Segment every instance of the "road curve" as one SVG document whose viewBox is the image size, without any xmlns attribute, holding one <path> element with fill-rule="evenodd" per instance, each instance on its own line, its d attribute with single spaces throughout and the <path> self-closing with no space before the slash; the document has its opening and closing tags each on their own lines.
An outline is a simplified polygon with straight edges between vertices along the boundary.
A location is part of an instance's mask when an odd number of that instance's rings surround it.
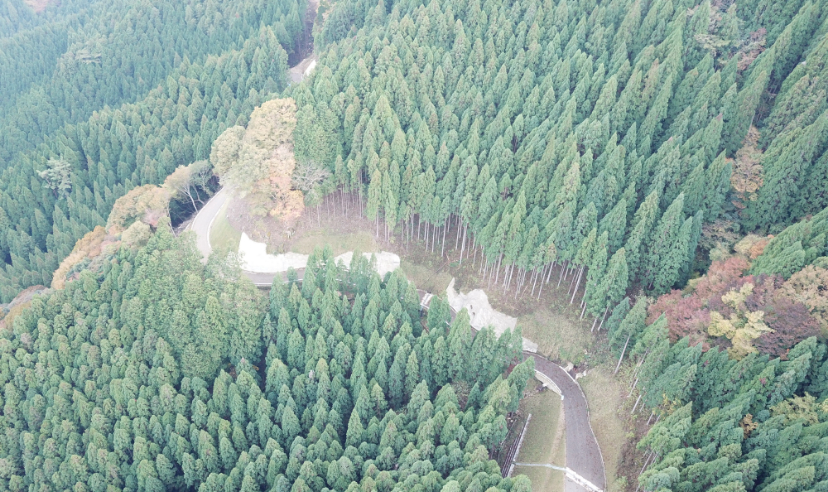
<svg viewBox="0 0 828 492">
<path fill-rule="evenodd" d="M 580 476 L 587 480 L 599 490 L 604 490 L 606 486 L 604 463 L 598 443 L 589 421 L 589 410 L 585 395 L 576 380 L 560 366 L 537 354 L 527 352 L 524 356 L 535 358 L 535 368 L 553 381 L 561 391 L 563 397 L 564 411 L 566 418 L 566 466 Z M 211 198 L 199 212 L 188 229 L 196 232 L 198 249 L 206 259 L 212 251 L 209 239 L 210 226 L 229 196 L 229 192 L 223 189 Z M 284 273 L 259 273 L 242 271 L 257 287 L 269 287 L 276 276 L 284 277 Z M 585 487 L 566 477 L 564 492 L 595 492 L 595 489 Z M 417 289 L 422 303 L 427 293 Z M 423 307 L 428 308 L 430 297 Z M 452 309 L 452 319 L 457 313 Z M 299 271 L 300 279 L 304 271 Z"/>
<path fill-rule="evenodd" d="M 535 361 L 535 369 L 551 379 L 561 391 L 564 408 L 566 438 L 566 467 L 595 487 L 590 487 L 577 483 L 567 475 L 565 479 L 565 492 L 595 492 L 606 489 L 605 466 L 598 443 L 590 423 L 588 404 L 583 390 L 574 378 L 559 365 L 536 353 L 524 352 L 524 358 L 533 357 Z M 417 289 L 423 308 L 427 309 L 432 297 L 426 297 L 427 292 Z M 457 313 L 451 308 L 452 320 Z"/>
<path fill-rule="evenodd" d="M 566 466 L 601 490 L 606 489 L 606 484 L 604 464 L 599 445 L 590 424 L 588 405 L 584 394 L 579 384 L 560 366 L 539 355 L 526 353 L 525 357 L 533 357 L 535 361 L 535 369 L 550 378 L 560 388 L 563 398 L 566 439 Z M 565 482 L 565 492 L 591 490 L 578 484 L 568 478 Z"/>
<path fill-rule="evenodd" d="M 229 197 L 229 193 L 226 189 L 222 188 L 201 208 L 186 230 L 191 230 L 195 232 L 197 237 L 197 247 L 206 261 L 206 258 L 213 252 L 210 243 L 210 229 L 213 222 L 218 213 Z"/>
</svg>

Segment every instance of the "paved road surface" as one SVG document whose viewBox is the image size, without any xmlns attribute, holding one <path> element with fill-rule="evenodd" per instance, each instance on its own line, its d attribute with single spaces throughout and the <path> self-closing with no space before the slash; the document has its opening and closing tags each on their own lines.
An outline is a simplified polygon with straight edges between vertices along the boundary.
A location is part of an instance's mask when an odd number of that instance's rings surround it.
<svg viewBox="0 0 828 492">
<path fill-rule="evenodd" d="M 558 365 L 536 354 L 527 354 L 535 359 L 535 368 L 551 379 L 562 391 L 565 418 L 566 446 L 566 466 L 596 486 L 600 489 L 606 489 L 605 479 L 604 464 L 598 444 L 589 422 L 589 415 L 587 402 L 584 394 L 578 383 Z M 579 492 L 587 489 L 573 482 L 567 478 L 565 485 L 565 492 Z"/>
<path fill-rule="evenodd" d="M 604 465 L 599 446 L 589 422 L 588 405 L 584 394 L 578 383 L 560 366 L 539 355 L 526 353 L 526 357 L 533 357 L 535 361 L 535 368 L 547 376 L 560 388 L 563 398 L 566 432 L 566 466 L 601 490 L 606 489 Z M 228 198 L 228 194 L 223 188 L 201 209 L 189 227 L 196 232 L 198 248 L 206 258 L 212 251 L 209 241 L 209 231 L 211 223 Z M 277 275 L 283 277 L 284 273 L 257 273 L 244 271 L 244 274 L 259 287 L 269 287 Z M 564 492 L 595 492 L 593 490 L 582 486 L 566 477 Z M 418 290 L 421 301 L 428 294 L 424 291 Z M 298 271 L 300 280 L 304 270 Z M 452 309 L 452 318 L 456 315 Z"/>
<path fill-rule="evenodd" d="M 218 213 L 229 197 L 229 192 L 225 189 L 220 189 L 202 208 L 190 224 L 187 229 L 195 231 L 197 238 L 197 247 L 202 254 L 205 260 L 211 254 L 212 250 L 209 239 L 210 226 Z"/>
<path fill-rule="evenodd" d="M 537 354 L 525 352 L 525 357 L 533 357 L 535 361 L 535 369 L 550 378 L 559 388 L 563 397 L 566 439 L 566 466 L 577 474 L 601 490 L 606 489 L 604 464 L 599 445 L 590 424 L 588 406 L 585 396 L 579 384 L 560 366 Z M 565 492 L 594 492 L 594 490 L 575 483 L 568 476 L 565 480 Z M 427 306 L 431 298 L 426 299 L 427 292 L 417 289 L 422 305 L 424 298 Z M 452 308 L 452 320 L 456 313 Z"/>
</svg>

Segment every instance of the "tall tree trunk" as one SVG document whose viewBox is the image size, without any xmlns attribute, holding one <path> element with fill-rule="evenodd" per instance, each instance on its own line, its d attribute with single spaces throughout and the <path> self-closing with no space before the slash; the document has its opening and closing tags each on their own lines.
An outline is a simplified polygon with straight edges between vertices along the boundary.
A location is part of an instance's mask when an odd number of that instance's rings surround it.
<svg viewBox="0 0 828 492">
<path fill-rule="evenodd" d="M 446 236 L 446 232 L 448 228 L 448 224 L 443 225 L 443 234 L 441 250 L 441 259 L 444 255 L 445 243 Z"/>
<path fill-rule="evenodd" d="M 498 259 L 496 268 L 495 269 L 495 283 L 496 285 L 499 277 L 499 270 L 502 258 L 502 252 Z"/>
<path fill-rule="evenodd" d="M 568 294 L 570 294 L 574 285 L 576 281 L 576 280 L 580 281 L 580 273 L 583 269 L 583 265 L 581 265 L 578 269 L 579 274 L 577 275 L 573 275 L 570 281 L 570 286 L 568 292 Z"/>
<path fill-rule="evenodd" d="M 582 276 L 585 266 L 582 266 L 578 275 L 576 284 L 571 298 L 570 303 L 571 305 L 574 301 L 574 299 L 578 291 L 578 289 Z"/>
<path fill-rule="evenodd" d="M 507 265 L 504 270 L 504 283 L 503 285 L 504 289 L 504 293 L 506 293 L 507 289 L 510 287 L 512 274 L 514 266 L 512 265 Z"/>
<path fill-rule="evenodd" d="M 602 318 L 601 322 L 598 327 L 598 331 L 600 332 L 602 326 L 606 318 L 609 308 L 609 306 L 607 306 L 603 315 Z"/>
<path fill-rule="evenodd" d="M 205 202 L 201 199 L 200 194 L 198 190 L 198 186 L 194 186 L 193 189 L 195 192 L 197 201 L 203 205 L 204 203 Z"/>
<path fill-rule="evenodd" d="M 627 397 L 628 398 L 631 396 L 634 391 L 636 387 L 638 382 L 639 382 L 639 378 L 635 378 L 634 382 Z"/>
<path fill-rule="evenodd" d="M 531 295 L 534 296 L 534 291 L 536 287 L 537 281 L 537 266 L 533 271 L 532 280 L 532 284 L 533 282 L 532 288 Z"/>
<path fill-rule="evenodd" d="M 637 407 L 640 400 L 642 396 L 640 393 L 633 408 L 631 412 L 631 415 L 634 414 L 635 410 Z"/>
<path fill-rule="evenodd" d="M 543 287 L 545 283 L 543 278 L 544 274 L 543 270 L 542 268 L 540 275 L 541 279 L 540 287 L 539 288 L 538 299 L 539 301 L 542 293 Z M 551 271 L 551 266 L 549 269 L 550 273 Z M 548 282 L 548 277 L 547 280 Z"/>
<path fill-rule="evenodd" d="M 458 247 L 460 235 L 461 227 L 462 229 L 462 225 L 460 222 L 459 217 L 458 215 L 457 226 L 457 231 L 455 243 L 455 252 Z"/>
<path fill-rule="evenodd" d="M 657 456 L 657 454 L 653 452 L 650 456 L 648 456 L 643 467 L 642 468 L 637 479 L 638 480 L 643 473 L 650 464 L 650 460 L 655 457 Z M 636 492 L 640 489 L 641 485 L 640 482 L 637 487 Z"/>
<path fill-rule="evenodd" d="M 199 211 L 198 210 L 189 188 L 188 189 L 186 193 L 186 194 L 190 199 L 195 212 Z"/>
<path fill-rule="evenodd" d="M 628 344 L 629 341 L 631 337 L 631 334 L 629 334 L 626 340 L 617 364 L 615 370 L 614 369 L 613 375 L 617 374 L 626 351 Z"/>
<path fill-rule="evenodd" d="M 568 261 L 563 265 L 561 267 L 561 272 L 559 277 L 559 281 L 556 288 L 559 288 L 566 271 L 568 267 Z"/>
<path fill-rule="evenodd" d="M 463 229 L 463 237 L 461 245 L 460 260 L 459 264 L 462 265 L 463 253 L 464 253 L 466 238 L 466 232 L 467 226 L 463 226 L 463 224 L 461 224 L 461 228 Z"/>
</svg>

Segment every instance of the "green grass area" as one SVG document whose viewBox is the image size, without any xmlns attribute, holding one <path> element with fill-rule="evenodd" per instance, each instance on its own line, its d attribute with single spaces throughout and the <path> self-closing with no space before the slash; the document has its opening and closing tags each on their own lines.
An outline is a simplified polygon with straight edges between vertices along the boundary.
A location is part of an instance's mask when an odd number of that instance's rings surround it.
<svg viewBox="0 0 828 492">
<path fill-rule="evenodd" d="M 445 294 L 446 289 L 451 281 L 452 277 L 445 269 L 440 270 L 441 265 L 433 263 L 427 259 L 425 264 L 419 262 L 415 263 L 408 258 L 403 258 L 401 261 L 401 268 L 408 279 L 414 283 L 416 287 L 437 295 Z"/>
<path fill-rule="evenodd" d="M 552 391 L 547 390 L 525 398 L 521 402 L 521 412 L 532 414 L 522 446 L 515 461 L 527 463 L 545 463 L 565 467 L 565 423 L 561 412 L 562 404 L 560 397 Z M 564 472 L 542 467 L 516 467 L 513 474 L 524 474 L 531 480 L 533 491 L 541 491 L 558 492 L 563 490 L 564 480 Z M 535 380 L 534 384 L 541 384 Z"/>
<path fill-rule="evenodd" d="M 610 370 L 602 366 L 591 369 L 585 377 L 578 379 L 587 398 L 590 412 L 590 422 L 599 444 L 605 464 L 606 478 L 610 490 L 614 490 L 613 485 L 618 482 L 617 471 L 622 455 L 622 448 L 627 438 L 624 423 L 618 413 L 623 404 L 624 389 L 621 381 L 613 376 Z"/>
<path fill-rule="evenodd" d="M 346 252 L 357 250 L 370 253 L 379 251 L 378 246 L 372 234 L 365 231 L 360 231 L 348 234 L 341 234 L 335 233 L 324 227 L 307 231 L 303 231 L 302 236 L 293 240 L 289 248 L 291 251 L 303 254 L 311 254 L 317 247 L 322 248 L 326 245 L 330 245 L 336 257 Z"/>
<path fill-rule="evenodd" d="M 220 210 L 212 223 L 210 230 L 210 243 L 213 250 L 237 252 L 240 243 L 241 233 L 234 228 L 229 222 L 226 216 L 227 203 Z"/>
<path fill-rule="evenodd" d="M 594 345 L 594 338 L 589 330 L 589 326 L 578 322 L 577 318 L 546 307 L 540 307 L 533 312 L 518 318 L 517 326 L 521 328 L 523 336 L 537 343 L 539 352 L 550 359 L 565 362 L 571 362 L 576 365 L 582 362 Z"/>
<path fill-rule="evenodd" d="M 536 492 L 561 492 L 564 488 L 565 473 L 563 471 L 540 467 L 522 467 L 516 466 L 513 472 L 513 477 L 519 474 L 527 476 L 530 479 L 532 490 Z"/>
</svg>

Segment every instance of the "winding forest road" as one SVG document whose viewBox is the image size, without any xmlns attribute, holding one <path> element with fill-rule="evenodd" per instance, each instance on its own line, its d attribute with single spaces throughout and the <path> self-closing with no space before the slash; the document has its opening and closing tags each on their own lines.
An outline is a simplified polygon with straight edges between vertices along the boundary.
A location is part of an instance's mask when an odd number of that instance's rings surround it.
<svg viewBox="0 0 828 492">
<path fill-rule="evenodd" d="M 564 491 L 569 492 L 577 492 L 584 491 L 595 492 L 606 488 L 604 463 L 598 443 L 590 424 L 588 404 L 580 385 L 560 366 L 539 355 L 526 353 L 524 357 L 533 357 L 535 361 L 535 369 L 551 379 L 561 391 L 565 422 L 566 462 L 567 470 Z M 583 479 L 589 482 L 584 484 Z"/>
<path fill-rule="evenodd" d="M 200 210 L 186 229 L 194 231 L 196 235 L 196 244 L 203 257 L 202 261 L 205 262 L 212 252 L 212 248 L 210 242 L 210 235 L 211 227 L 217 215 L 230 197 L 230 193 L 226 188 L 222 188 Z M 257 287 L 270 287 L 276 275 L 283 275 L 280 273 L 260 273 L 245 271 L 243 270 L 244 275 L 250 279 Z"/>
<path fill-rule="evenodd" d="M 558 365 L 537 354 L 525 352 L 525 357 L 533 357 L 535 361 L 535 369 L 553 381 L 561 393 L 564 408 L 566 435 L 566 455 L 565 492 L 598 492 L 606 488 L 604 463 L 598 443 L 590 424 L 587 400 L 580 386 L 571 375 Z M 198 213 L 187 229 L 195 232 L 197 236 L 197 245 L 205 260 L 213 252 L 210 243 L 210 229 L 215 218 L 230 196 L 228 191 L 222 189 L 213 196 Z M 283 278 L 283 273 L 257 273 L 245 271 L 243 272 L 256 286 L 265 288 L 269 287 L 277 275 Z M 427 309 L 432 297 L 426 292 L 418 289 L 422 308 Z M 452 318 L 457 313 L 452 308 Z M 298 271 L 300 279 L 304 271 Z"/>
<path fill-rule="evenodd" d="M 212 224 L 218 213 L 229 197 L 229 193 L 226 189 L 222 188 L 201 208 L 186 229 L 195 231 L 197 238 L 197 247 L 202 254 L 204 262 L 212 252 L 212 248 L 210 242 L 210 231 Z"/>
</svg>

